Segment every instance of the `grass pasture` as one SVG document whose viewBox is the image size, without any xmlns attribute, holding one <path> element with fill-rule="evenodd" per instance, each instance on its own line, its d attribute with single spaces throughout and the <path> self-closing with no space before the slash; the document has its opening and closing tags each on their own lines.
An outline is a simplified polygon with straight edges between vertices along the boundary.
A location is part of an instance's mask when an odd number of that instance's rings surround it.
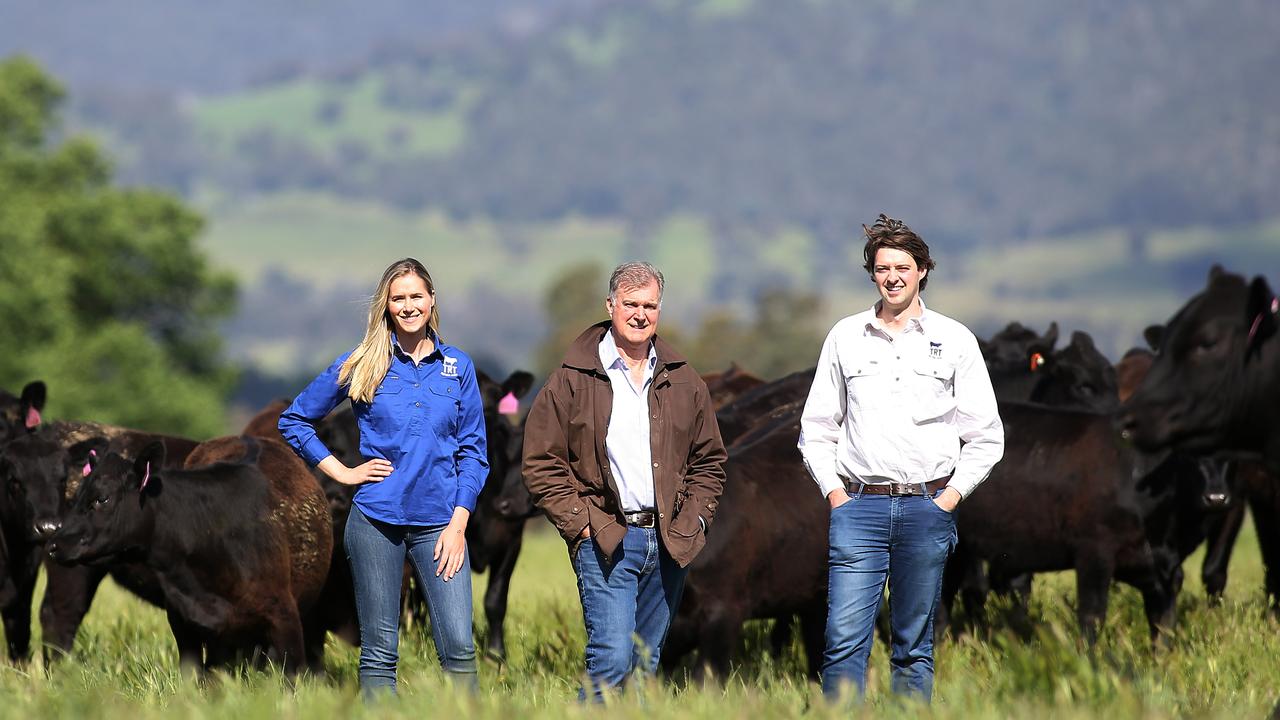
<svg viewBox="0 0 1280 720">
<path fill-rule="evenodd" d="M 399 699 L 371 708 L 360 704 L 357 692 L 357 651 L 331 639 L 327 654 L 328 678 L 305 678 L 291 691 L 273 673 L 246 672 L 202 685 L 182 679 L 176 669 L 176 651 L 162 614 L 107 583 L 103 587 L 77 641 L 75 655 L 47 669 L 38 659 L 26 667 L 0 668 L 0 717 L 261 718 L 271 717 L 550 718 L 596 716 L 574 701 L 585 639 L 573 577 L 561 541 L 539 520 L 532 521 L 513 584 L 507 630 L 510 659 L 504 667 L 482 662 L 480 696 L 473 699 L 452 695 L 439 673 L 428 632 L 420 625 L 403 633 Z M 901 704 L 888 694 L 888 660 L 883 646 L 875 646 L 865 715 L 976 718 L 1041 717 L 1070 718 L 1263 717 L 1280 695 L 1280 624 L 1266 612 L 1261 590 L 1262 568 L 1252 527 L 1246 526 L 1233 559 L 1226 601 L 1219 607 L 1209 607 L 1198 582 L 1200 553 L 1188 560 L 1186 588 L 1179 601 L 1180 627 L 1164 650 L 1153 650 L 1147 642 L 1139 595 L 1127 586 L 1115 586 L 1102 640 L 1092 652 L 1082 651 L 1073 618 L 1074 587 L 1071 572 L 1038 576 L 1033 590 L 1032 617 L 1039 621 L 1039 632 L 1028 642 L 1005 633 L 947 641 L 938 649 L 934 706 L 930 710 Z M 765 623 L 751 623 L 738 671 L 722 686 L 696 686 L 682 679 L 639 687 L 614 701 L 612 717 L 779 718 L 792 717 L 847 717 L 849 713 L 823 704 L 818 689 L 803 679 L 800 648 L 794 645 L 778 660 L 764 655 L 769 629 Z M 486 634 L 479 603 L 485 577 L 474 577 L 478 641 Z"/>
</svg>

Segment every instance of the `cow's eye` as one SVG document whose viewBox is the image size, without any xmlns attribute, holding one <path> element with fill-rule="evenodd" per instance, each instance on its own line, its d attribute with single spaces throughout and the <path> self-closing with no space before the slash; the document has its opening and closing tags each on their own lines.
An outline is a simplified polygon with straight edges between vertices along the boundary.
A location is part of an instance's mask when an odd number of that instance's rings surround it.
<svg viewBox="0 0 1280 720">
<path fill-rule="evenodd" d="M 110 501 L 110 497 L 100 497 L 93 500 L 92 505 L 93 509 L 98 509 L 106 505 Z"/>
<path fill-rule="evenodd" d="M 1194 349 L 1196 352 L 1203 353 L 1213 350 L 1218 344 L 1218 338 L 1214 337 L 1201 337 L 1196 343 Z"/>
</svg>

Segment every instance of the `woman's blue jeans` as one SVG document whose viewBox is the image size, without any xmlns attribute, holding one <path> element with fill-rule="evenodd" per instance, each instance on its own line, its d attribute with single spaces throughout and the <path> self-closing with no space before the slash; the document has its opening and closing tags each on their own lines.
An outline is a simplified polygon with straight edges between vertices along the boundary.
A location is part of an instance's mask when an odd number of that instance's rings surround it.
<svg viewBox="0 0 1280 720">
<path fill-rule="evenodd" d="M 957 538 L 954 515 L 939 508 L 928 495 L 896 496 L 855 494 L 851 500 L 831 512 L 829 534 L 829 588 L 825 654 L 822 675 L 823 691 L 830 698 L 851 686 L 861 697 L 865 692 L 866 669 L 883 590 L 888 579 L 891 634 L 891 686 L 894 693 L 912 695 L 927 701 L 931 698 L 934 673 L 933 652 L 933 621 L 941 591 L 943 569 Z"/>
<path fill-rule="evenodd" d="M 353 504 L 345 529 L 345 547 L 351 565 L 361 642 L 359 665 L 359 678 L 362 691 L 368 698 L 382 692 L 395 693 L 402 580 L 406 555 L 411 562 L 427 602 L 435 645 L 442 668 L 458 684 L 472 691 L 477 687 L 477 664 L 472 632 L 472 599 L 469 557 L 465 557 L 460 571 L 449 581 L 435 574 L 434 546 L 445 526 L 400 526 L 369 519 Z"/>
</svg>

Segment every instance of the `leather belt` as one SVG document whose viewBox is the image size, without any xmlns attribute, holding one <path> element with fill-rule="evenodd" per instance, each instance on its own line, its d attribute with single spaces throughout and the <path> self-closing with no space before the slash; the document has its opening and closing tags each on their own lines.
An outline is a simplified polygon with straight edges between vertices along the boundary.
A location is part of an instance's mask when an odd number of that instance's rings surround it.
<svg viewBox="0 0 1280 720">
<path fill-rule="evenodd" d="M 864 483 L 858 480 L 851 480 L 843 478 L 847 492 L 855 496 L 859 491 L 864 494 L 898 496 L 916 496 L 926 494 L 930 495 L 947 486 L 952 476 L 950 475 L 923 483 L 924 488 L 922 491 L 922 483 L 895 482 L 871 484 Z"/>
<path fill-rule="evenodd" d="M 647 528 L 651 528 L 655 526 L 656 512 L 649 510 L 640 510 L 642 511 L 628 512 L 624 513 L 625 521 L 628 526 Z"/>
</svg>

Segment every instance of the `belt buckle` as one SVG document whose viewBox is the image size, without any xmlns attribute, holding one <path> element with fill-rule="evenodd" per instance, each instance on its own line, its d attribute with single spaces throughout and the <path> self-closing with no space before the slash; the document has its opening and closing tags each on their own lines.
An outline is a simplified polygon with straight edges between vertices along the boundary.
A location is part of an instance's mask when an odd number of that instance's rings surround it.
<svg viewBox="0 0 1280 720">
<path fill-rule="evenodd" d="M 907 483 L 889 482 L 889 495 L 898 497 L 918 495 L 922 494 L 918 483 Z"/>
</svg>

